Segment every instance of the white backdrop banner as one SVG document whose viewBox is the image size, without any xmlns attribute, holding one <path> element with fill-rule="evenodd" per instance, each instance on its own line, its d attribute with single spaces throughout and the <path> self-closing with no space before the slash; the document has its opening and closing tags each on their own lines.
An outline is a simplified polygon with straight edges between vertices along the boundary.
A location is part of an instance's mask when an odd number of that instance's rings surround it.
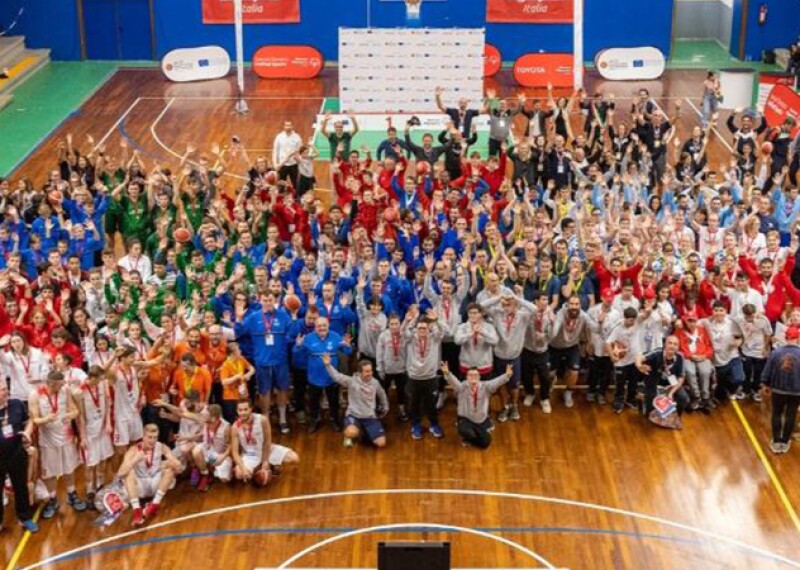
<svg viewBox="0 0 800 570">
<path fill-rule="evenodd" d="M 483 95 L 483 55 L 485 40 L 485 29 L 475 29 L 339 28 L 339 66 L 340 108 L 357 112 L 436 112 L 435 89 L 440 85 L 444 90 L 443 101 L 447 107 L 456 106 L 458 99 L 464 97 L 470 100 L 470 107 L 479 108 Z"/>
</svg>

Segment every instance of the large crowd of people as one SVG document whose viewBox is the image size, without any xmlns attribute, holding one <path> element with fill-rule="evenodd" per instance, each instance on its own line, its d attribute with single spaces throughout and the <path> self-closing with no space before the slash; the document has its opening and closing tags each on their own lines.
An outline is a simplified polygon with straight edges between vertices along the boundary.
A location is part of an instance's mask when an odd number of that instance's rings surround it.
<svg viewBox="0 0 800 570">
<path fill-rule="evenodd" d="M 287 121 L 273 143 L 272 156 L 251 156 L 239 138 L 201 154 L 189 147 L 179 164 L 148 163 L 136 150 L 65 137 L 47 180 L 0 180 L 0 377 L 0 470 L 23 527 L 35 532 L 31 503 L 43 501 L 42 519 L 51 519 L 59 511 L 58 480 L 63 478 L 67 504 L 78 512 L 95 507 L 95 495 L 112 480 L 125 487 L 136 526 L 154 517 L 164 497 L 182 476 L 200 492 L 219 482 L 267 484 L 299 455 L 273 440 L 273 432 L 320 431 L 327 422 L 348 447 L 358 444 L 384 448 L 403 431 L 388 429 L 387 414 L 398 417 L 413 439 L 458 437 L 466 447 L 489 448 L 493 429 L 506 429 L 537 401 L 544 415 L 559 411 L 551 391 L 561 389 L 563 407 L 609 404 L 608 411 L 678 418 L 683 412 L 711 414 L 728 399 L 761 399 L 772 388 L 774 453 L 789 451 L 800 394 L 800 304 L 797 276 L 800 150 L 791 123 L 769 126 L 753 111 L 736 110 L 727 122 L 735 150 L 724 157 L 721 145 L 709 156 L 717 127 L 718 80 L 711 73 L 703 86 L 703 116 L 685 140 L 679 140 L 675 123 L 644 88 L 625 106 L 609 94 L 503 99 L 491 91 L 478 107 L 463 99 L 452 109 L 435 93 L 448 127 L 414 142 L 415 121 L 389 131 L 376 150 L 352 146 L 358 122 L 324 119 L 321 130 L 331 146 L 330 202 L 315 190 L 315 149 Z M 476 120 L 481 113 L 489 117 L 488 154 L 476 152 Z M 449 397 L 457 402 L 456 436 L 438 418 Z M 578 384 L 589 384 L 585 398 L 576 398 Z"/>
</svg>

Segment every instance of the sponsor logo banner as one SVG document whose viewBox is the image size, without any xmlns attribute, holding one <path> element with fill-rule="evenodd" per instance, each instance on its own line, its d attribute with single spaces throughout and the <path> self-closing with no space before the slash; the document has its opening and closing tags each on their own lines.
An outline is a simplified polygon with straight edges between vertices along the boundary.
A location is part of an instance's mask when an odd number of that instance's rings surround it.
<svg viewBox="0 0 800 570">
<path fill-rule="evenodd" d="M 300 13 L 299 0 L 242 0 L 243 23 L 247 24 L 270 23 L 300 23 Z M 210 24 L 230 24 L 234 22 L 234 0 L 202 0 L 203 23 Z"/>
<path fill-rule="evenodd" d="M 314 47 L 302 45 L 275 45 L 273 46 L 263 46 L 256 51 L 253 57 L 253 70 L 259 77 L 269 79 L 309 79 L 318 76 L 324 65 L 323 55 Z"/>
<path fill-rule="evenodd" d="M 498 49 L 494 46 L 487 43 L 484 47 L 484 77 L 490 77 L 496 74 L 501 69 L 502 63 L 502 58 Z"/>
<path fill-rule="evenodd" d="M 774 86 L 767 99 L 764 111 L 764 115 L 770 127 L 778 127 L 783 124 L 787 118 L 793 118 L 796 125 L 791 135 L 796 136 L 800 130 L 800 95 L 785 85 L 778 84 Z"/>
<path fill-rule="evenodd" d="M 530 53 L 522 56 L 516 60 L 513 70 L 516 81 L 521 85 L 527 87 L 546 87 L 549 83 L 556 87 L 571 87 L 573 83 L 573 64 L 574 58 L 572 54 L 562 53 Z"/>
<path fill-rule="evenodd" d="M 339 28 L 339 84 L 341 108 L 361 112 L 410 112 L 415 113 L 438 112 L 435 100 L 435 88 L 440 85 L 444 90 L 443 101 L 447 107 L 455 107 L 459 98 L 467 98 L 474 106 L 479 105 L 483 97 L 484 57 L 485 35 L 483 29 L 438 29 L 394 28 L 387 29 Z"/>
<path fill-rule="evenodd" d="M 573 19 L 573 0 L 487 0 L 487 22 L 504 23 L 571 23 Z"/>
<path fill-rule="evenodd" d="M 666 62 L 661 51 L 653 47 L 637 47 L 633 48 L 613 48 L 602 50 L 595 56 L 595 65 L 600 75 L 604 78 L 610 80 L 649 80 L 658 78 L 664 73 Z"/>
<path fill-rule="evenodd" d="M 203 47 L 178 49 L 168 52 L 162 59 L 161 66 L 164 74 L 170 81 L 179 82 L 186 82 L 218 79 L 227 75 L 231 67 L 230 55 L 220 46 L 205 46 Z"/>
<path fill-rule="evenodd" d="M 758 97 L 757 106 L 760 111 L 764 110 L 767 100 L 775 85 L 783 85 L 790 88 L 794 86 L 795 80 L 793 75 L 782 73 L 761 73 L 759 77 Z"/>
</svg>

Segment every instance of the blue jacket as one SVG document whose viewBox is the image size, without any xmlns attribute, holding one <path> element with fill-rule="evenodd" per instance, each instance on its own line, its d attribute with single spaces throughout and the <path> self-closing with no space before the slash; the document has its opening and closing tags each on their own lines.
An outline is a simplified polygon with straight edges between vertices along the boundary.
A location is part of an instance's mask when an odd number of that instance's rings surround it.
<svg viewBox="0 0 800 570">
<path fill-rule="evenodd" d="M 343 337 L 330 330 L 326 338 L 322 340 L 315 331 L 306 336 L 301 347 L 306 352 L 308 371 L 308 382 L 313 385 L 319 387 L 327 387 L 334 383 L 322 361 L 322 355 L 326 353 L 330 355 L 331 359 L 331 364 L 334 368 L 338 368 L 338 351 L 341 351 L 348 355 L 352 354 L 352 347 L 343 343 Z"/>
<path fill-rule="evenodd" d="M 314 325 L 307 325 L 304 318 L 298 318 L 291 323 L 289 331 L 289 342 L 291 347 L 292 355 L 291 363 L 293 369 L 303 370 L 307 370 L 308 366 L 308 354 L 302 344 L 298 346 L 296 342 L 298 337 L 302 335 L 305 337 L 314 332 Z"/>
<path fill-rule="evenodd" d="M 793 345 L 788 345 L 777 349 L 771 353 L 764 367 L 761 378 L 762 383 L 777 392 L 783 394 L 800 395 L 800 347 Z"/>
<path fill-rule="evenodd" d="M 237 338 L 242 337 L 248 337 L 252 343 L 255 365 L 259 367 L 282 365 L 287 364 L 288 354 L 288 333 L 291 322 L 291 317 L 285 309 L 280 308 L 268 315 L 260 310 L 254 310 L 248 313 L 241 323 L 235 324 L 234 329 Z M 269 335 L 266 334 L 269 325 Z"/>
<path fill-rule="evenodd" d="M 338 299 L 334 302 L 330 311 L 325 306 L 322 299 L 318 299 L 316 305 L 319 310 L 319 316 L 328 318 L 331 331 L 341 335 L 345 333 L 348 326 L 356 323 L 357 319 L 356 313 L 348 307 L 343 307 Z"/>
</svg>

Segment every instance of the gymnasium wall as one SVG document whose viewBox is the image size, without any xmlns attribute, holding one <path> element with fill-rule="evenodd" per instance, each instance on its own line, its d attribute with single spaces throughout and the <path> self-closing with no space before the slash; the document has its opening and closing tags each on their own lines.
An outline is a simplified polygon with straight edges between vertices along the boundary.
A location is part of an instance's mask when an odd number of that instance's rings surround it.
<svg viewBox="0 0 800 570">
<path fill-rule="evenodd" d="M 730 52 L 734 57 L 739 57 L 741 21 L 746 17 L 745 59 L 760 60 L 764 50 L 778 48 L 785 48 L 800 36 L 800 0 L 750 0 L 747 14 L 743 13 L 744 0 L 734 0 L 733 29 Z M 758 24 L 758 12 L 761 4 L 766 4 L 768 8 L 767 22 L 763 25 Z"/>
<path fill-rule="evenodd" d="M 585 0 L 585 56 L 588 61 L 598 51 L 606 47 L 652 45 L 668 54 L 670 46 L 673 0 L 646 2 L 639 0 Z M 572 27 L 564 25 L 485 24 L 485 0 L 448 0 L 444 2 L 423 1 L 422 24 L 429 27 L 487 27 L 487 40 L 499 48 L 505 61 L 509 61 L 528 51 L 572 51 Z M 268 43 L 308 43 L 320 49 L 329 62 L 337 57 L 337 30 L 339 26 L 365 27 L 367 22 L 366 2 L 362 0 L 301 0 L 301 22 L 297 24 L 247 25 L 245 46 L 247 58 L 261 45 Z M 46 0 L 47 10 L 30 8 L 39 4 L 31 0 L 1 0 L 0 5 L 0 25 L 6 25 L 21 4 L 28 8 L 15 33 L 27 35 L 30 47 L 52 47 L 54 59 L 80 59 L 80 49 L 76 0 Z M 140 59 L 143 46 L 148 46 L 150 40 L 140 34 L 146 14 L 132 8 L 131 4 L 146 5 L 146 0 L 83 0 L 87 14 L 96 19 L 108 20 L 99 30 L 91 24 L 87 41 L 90 59 Z M 233 52 L 233 26 L 202 24 L 200 0 L 155 0 L 156 41 L 158 57 L 173 48 L 211 44 L 218 44 Z M 404 3 L 371 0 L 372 25 L 378 27 L 396 27 L 405 21 Z M 113 11 L 117 15 L 112 19 L 108 15 Z"/>
</svg>

